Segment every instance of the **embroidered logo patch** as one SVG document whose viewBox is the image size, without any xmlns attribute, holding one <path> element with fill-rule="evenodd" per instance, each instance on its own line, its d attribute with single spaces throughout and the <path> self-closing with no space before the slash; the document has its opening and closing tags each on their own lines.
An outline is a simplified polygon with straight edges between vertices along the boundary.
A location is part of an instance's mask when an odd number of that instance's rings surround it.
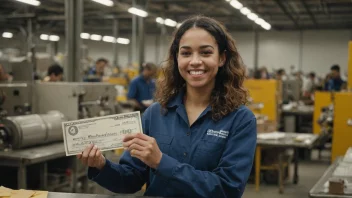
<svg viewBox="0 0 352 198">
<path fill-rule="evenodd" d="M 224 138 L 224 139 L 228 137 L 229 132 L 227 131 L 222 130 L 218 131 L 216 131 L 212 129 L 208 129 L 207 131 L 207 135 L 214 136 L 222 138 Z"/>
</svg>

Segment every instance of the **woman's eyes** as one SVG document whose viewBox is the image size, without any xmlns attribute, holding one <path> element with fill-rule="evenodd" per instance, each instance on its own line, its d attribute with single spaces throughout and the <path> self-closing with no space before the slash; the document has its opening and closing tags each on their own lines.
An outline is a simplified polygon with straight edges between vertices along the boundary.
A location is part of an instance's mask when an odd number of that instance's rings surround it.
<svg viewBox="0 0 352 198">
<path fill-rule="evenodd" d="M 203 51 L 201 52 L 200 53 L 200 54 L 205 55 L 209 55 L 213 53 L 212 51 Z M 187 56 L 191 55 L 191 52 L 181 52 L 180 54 L 183 56 Z"/>
</svg>

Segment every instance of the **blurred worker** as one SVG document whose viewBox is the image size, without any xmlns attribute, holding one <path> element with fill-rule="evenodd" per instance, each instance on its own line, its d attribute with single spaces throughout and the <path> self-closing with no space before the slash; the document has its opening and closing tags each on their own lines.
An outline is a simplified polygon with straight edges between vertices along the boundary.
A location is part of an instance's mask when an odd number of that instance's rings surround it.
<svg viewBox="0 0 352 198">
<path fill-rule="evenodd" d="M 62 81 L 63 77 L 63 69 L 60 65 L 56 64 L 54 64 L 48 68 L 47 76 L 45 77 L 43 81 L 48 82 L 55 82 Z"/>
<path fill-rule="evenodd" d="M 280 80 L 284 81 L 288 79 L 287 78 L 286 73 L 284 69 L 279 69 L 276 73 L 276 80 Z"/>
<path fill-rule="evenodd" d="M 1 83 L 3 81 L 8 81 L 12 79 L 12 76 L 7 73 L 1 64 L 0 65 L 0 79 Z"/>
<path fill-rule="evenodd" d="M 308 98 L 312 96 L 312 94 L 314 94 L 315 87 L 316 83 L 316 76 L 314 72 L 310 72 L 308 76 L 307 80 L 304 81 L 303 87 L 302 92 L 303 90 L 303 97 L 304 97 Z"/>
<path fill-rule="evenodd" d="M 101 82 L 104 75 L 104 72 L 105 68 L 108 64 L 108 60 L 104 58 L 100 58 L 96 61 L 95 66 L 94 66 L 89 70 L 87 75 L 84 79 L 85 82 Z"/>
<path fill-rule="evenodd" d="M 327 83 L 326 86 L 326 90 L 329 91 L 340 91 L 344 88 L 345 84 L 345 81 L 342 80 L 340 73 L 340 66 L 338 65 L 333 65 L 331 68 L 331 74 L 330 72 L 331 78 Z"/>
<path fill-rule="evenodd" d="M 155 91 L 155 79 L 154 79 L 157 69 L 156 65 L 152 63 L 147 63 L 142 65 L 143 69 L 142 70 L 142 74 L 131 81 L 127 97 L 131 101 L 133 106 L 135 110 L 138 110 L 143 111 L 152 104 L 153 100 L 153 96 Z"/>
</svg>

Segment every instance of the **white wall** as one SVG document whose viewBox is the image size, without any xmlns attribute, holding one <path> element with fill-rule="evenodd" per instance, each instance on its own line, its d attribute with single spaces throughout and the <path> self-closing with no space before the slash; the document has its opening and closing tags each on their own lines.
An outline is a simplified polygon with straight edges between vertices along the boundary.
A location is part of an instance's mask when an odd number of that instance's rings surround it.
<svg viewBox="0 0 352 198">
<path fill-rule="evenodd" d="M 259 33 L 258 66 L 265 66 L 270 70 L 272 69 L 285 68 L 287 71 L 292 64 L 297 68 L 301 67 L 304 72 L 314 71 L 319 74 L 326 74 L 332 64 L 339 64 L 343 72 L 347 71 L 348 51 L 348 42 L 352 37 L 352 30 L 335 30 L 329 31 L 324 30 L 320 31 L 302 31 L 302 45 L 300 45 L 300 31 L 263 31 Z M 152 62 L 159 64 L 166 59 L 166 56 L 170 42 L 170 35 L 163 37 L 159 35 L 146 35 L 145 40 L 145 61 Z M 254 36 L 253 32 L 233 32 L 232 35 L 236 42 L 237 47 L 246 65 L 252 69 L 254 66 Z M 112 62 L 113 58 L 112 50 L 113 48 L 111 43 L 84 40 L 83 43 L 87 45 L 89 49 L 89 56 L 94 59 L 101 57 L 105 57 Z M 118 55 L 119 63 L 122 67 L 128 65 L 128 58 L 130 53 L 129 49 L 130 45 L 119 45 Z M 5 47 L 14 46 L 19 47 L 22 43 L 19 39 L 6 39 L 0 38 L 0 49 Z M 59 43 L 59 52 L 65 52 L 65 44 L 62 38 Z"/>
</svg>

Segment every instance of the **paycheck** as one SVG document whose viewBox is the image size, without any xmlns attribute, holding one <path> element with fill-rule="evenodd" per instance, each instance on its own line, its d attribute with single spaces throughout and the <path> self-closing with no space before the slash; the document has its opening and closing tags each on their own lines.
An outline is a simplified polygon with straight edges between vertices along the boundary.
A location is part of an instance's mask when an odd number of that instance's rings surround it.
<svg viewBox="0 0 352 198">
<path fill-rule="evenodd" d="M 63 134 L 66 154 L 66 156 L 75 155 L 81 153 L 88 145 L 92 144 L 96 145 L 102 151 L 111 150 L 124 147 L 122 145 L 123 137 L 128 134 L 143 133 L 141 124 L 140 111 L 136 112 L 132 112 L 114 115 L 92 118 L 65 122 L 62 123 Z"/>
</svg>

